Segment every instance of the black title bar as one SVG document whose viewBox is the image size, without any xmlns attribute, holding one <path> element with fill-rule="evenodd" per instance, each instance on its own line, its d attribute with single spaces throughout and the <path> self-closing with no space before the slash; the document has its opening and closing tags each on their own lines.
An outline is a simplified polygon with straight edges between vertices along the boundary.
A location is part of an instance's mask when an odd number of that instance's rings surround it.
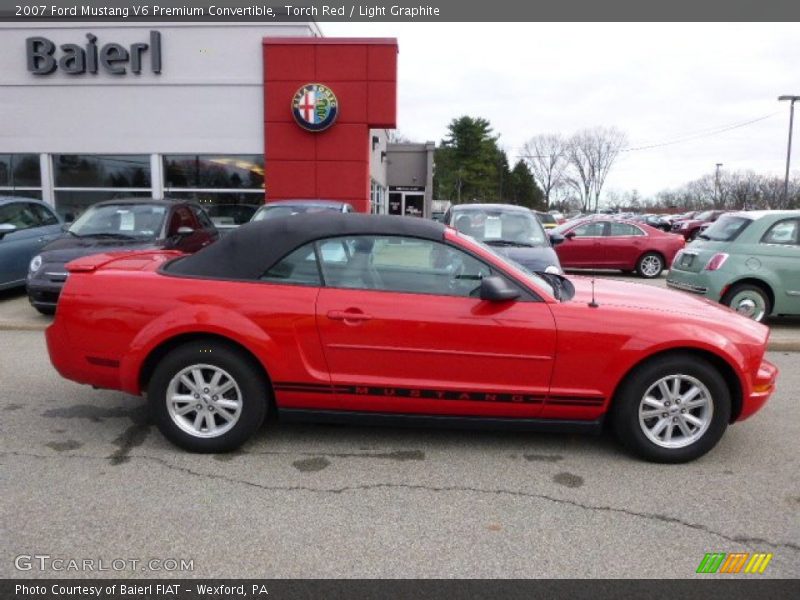
<svg viewBox="0 0 800 600">
<path fill-rule="evenodd" d="M 714 600 L 734 600 L 756 598 L 800 598 L 800 580 L 771 580 L 746 576 L 724 579 L 699 578 L 691 580 L 152 580 L 77 579 L 55 580 L 1 580 L 0 597 L 4 600 L 150 600 L 240 600 L 390 600 L 397 599 L 420 600 L 452 600 L 456 599 L 485 600 L 534 600 L 540 598 L 569 598 L 573 600 L 596 600 L 626 598 L 672 598 Z"/>
<path fill-rule="evenodd" d="M 515 22 L 592 21 L 599 22 L 624 21 L 743 22 L 800 21 L 800 1 L 796 0 L 461 0 L 422 0 L 414 2 L 405 0 L 351 2 L 347 0 L 325 2 L 265 0 L 158 0 L 151 2 L 103 0 L 0 0 L 0 21 L 194 21 L 198 22 L 237 21 L 276 22 L 296 21 L 345 22 Z"/>
</svg>

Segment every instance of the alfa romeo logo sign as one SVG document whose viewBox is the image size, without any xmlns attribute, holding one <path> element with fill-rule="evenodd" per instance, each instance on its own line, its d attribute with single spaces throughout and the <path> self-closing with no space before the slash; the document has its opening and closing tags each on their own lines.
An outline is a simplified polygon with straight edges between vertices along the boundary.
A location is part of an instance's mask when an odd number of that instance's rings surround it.
<svg viewBox="0 0 800 600">
<path fill-rule="evenodd" d="M 330 127 L 336 120 L 338 113 L 338 101 L 332 90 L 325 85 L 314 83 L 303 85 L 295 94 L 292 101 L 292 112 L 297 123 L 303 128 L 310 131 L 321 131 Z"/>
</svg>

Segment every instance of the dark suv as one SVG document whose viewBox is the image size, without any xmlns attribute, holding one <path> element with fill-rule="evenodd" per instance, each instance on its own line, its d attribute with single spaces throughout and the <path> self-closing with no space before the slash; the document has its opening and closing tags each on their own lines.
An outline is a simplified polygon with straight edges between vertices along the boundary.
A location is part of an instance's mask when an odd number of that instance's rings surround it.
<svg viewBox="0 0 800 600">
<path fill-rule="evenodd" d="M 54 314 L 61 289 L 67 277 L 66 263 L 83 256 L 108 252 L 159 249 L 173 249 L 188 253 L 192 253 L 217 240 L 219 233 L 205 211 L 198 205 L 191 202 L 135 198 L 105 201 L 92 206 L 73 223 L 62 236 L 46 245 L 30 262 L 27 280 L 27 290 L 30 303 L 42 314 Z"/>
</svg>

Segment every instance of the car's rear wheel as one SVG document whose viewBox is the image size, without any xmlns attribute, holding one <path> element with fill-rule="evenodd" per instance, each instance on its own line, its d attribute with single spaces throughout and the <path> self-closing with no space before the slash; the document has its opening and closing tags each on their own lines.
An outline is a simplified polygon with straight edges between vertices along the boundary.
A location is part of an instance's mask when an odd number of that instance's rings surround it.
<svg viewBox="0 0 800 600">
<path fill-rule="evenodd" d="M 736 284 L 721 298 L 721 303 L 731 308 L 740 314 L 756 321 L 760 322 L 771 313 L 771 304 L 770 299 L 766 292 L 761 288 L 752 284 Z"/>
<path fill-rule="evenodd" d="M 55 315 L 56 310 L 56 306 L 48 306 L 34 305 L 34 307 L 41 315 L 51 316 Z"/>
<path fill-rule="evenodd" d="M 655 252 L 648 252 L 641 256 L 637 262 L 636 270 L 641 277 L 649 279 L 658 277 L 662 272 L 665 265 L 663 257 L 659 254 Z"/>
<path fill-rule="evenodd" d="M 646 460 L 664 463 L 679 463 L 691 461 L 710 451 L 719 442 L 727 427 L 731 410 L 730 392 L 720 372 L 706 360 L 692 355 L 677 354 L 654 359 L 638 368 L 628 376 L 621 386 L 614 401 L 612 421 L 618 437 L 625 447 Z"/>
<path fill-rule="evenodd" d="M 222 343 L 192 342 L 177 348 L 164 357 L 155 370 L 148 386 L 148 397 L 155 422 L 164 436 L 176 445 L 193 452 L 226 452 L 238 448 L 256 432 L 263 422 L 267 412 L 269 393 L 267 382 L 252 358 L 242 351 Z"/>
</svg>

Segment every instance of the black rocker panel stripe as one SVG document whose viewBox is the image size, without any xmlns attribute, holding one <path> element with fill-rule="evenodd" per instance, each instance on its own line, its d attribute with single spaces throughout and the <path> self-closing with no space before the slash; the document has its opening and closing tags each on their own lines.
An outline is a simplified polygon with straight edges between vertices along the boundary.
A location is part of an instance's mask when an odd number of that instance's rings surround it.
<svg viewBox="0 0 800 600">
<path fill-rule="evenodd" d="M 287 382 L 274 382 L 275 391 L 327 394 L 339 393 L 353 395 L 376 397 L 390 397 L 439 400 L 454 400 L 511 403 L 521 403 L 536 404 L 545 402 L 545 396 L 521 392 L 513 393 L 478 392 L 459 390 L 442 390 L 388 386 L 339 385 Z M 555 396 L 546 400 L 551 404 L 571 406 L 601 406 L 604 400 L 602 397 Z"/>
</svg>

